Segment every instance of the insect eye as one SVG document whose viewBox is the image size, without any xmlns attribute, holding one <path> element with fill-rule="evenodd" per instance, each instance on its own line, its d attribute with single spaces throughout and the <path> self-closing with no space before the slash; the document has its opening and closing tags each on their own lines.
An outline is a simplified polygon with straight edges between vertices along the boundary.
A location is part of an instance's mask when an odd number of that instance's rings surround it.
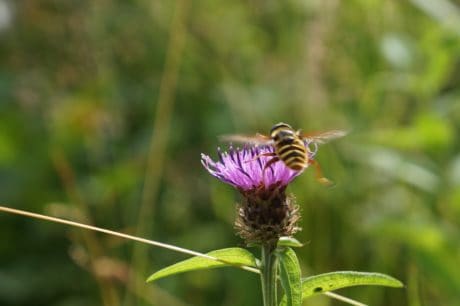
<svg viewBox="0 0 460 306">
<path fill-rule="evenodd" d="M 277 136 L 282 137 L 287 137 L 291 136 L 292 138 L 293 134 L 290 130 L 281 130 L 283 131 L 279 131 L 277 134 Z"/>
</svg>

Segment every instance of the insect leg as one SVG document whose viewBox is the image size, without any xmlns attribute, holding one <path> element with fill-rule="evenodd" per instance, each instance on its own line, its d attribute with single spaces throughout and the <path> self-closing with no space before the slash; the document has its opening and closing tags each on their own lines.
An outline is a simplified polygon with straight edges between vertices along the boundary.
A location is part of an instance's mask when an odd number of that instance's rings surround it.
<svg viewBox="0 0 460 306">
<path fill-rule="evenodd" d="M 263 156 L 269 157 L 270 156 L 276 156 L 276 153 L 272 152 L 265 152 L 267 153 L 263 153 L 258 155 L 252 159 L 244 161 L 245 163 L 250 162 L 251 162 L 258 159 Z"/>
<path fill-rule="evenodd" d="M 264 167 L 264 171 L 271 165 L 279 161 L 280 160 L 276 154 L 272 153 L 274 154 L 270 156 L 275 156 L 267 162 Z"/>
<path fill-rule="evenodd" d="M 258 155 L 252 159 L 248 160 L 245 161 L 245 163 L 253 161 L 263 156 L 268 157 L 274 157 L 268 161 L 265 165 L 263 169 L 262 176 L 262 180 L 265 181 L 265 173 L 267 168 L 271 165 L 279 161 L 279 159 L 275 152 L 267 152 Z"/>
<path fill-rule="evenodd" d="M 330 180 L 324 177 L 320 166 L 318 162 L 316 160 L 310 159 L 308 162 L 309 164 L 314 166 L 315 168 L 315 176 L 318 181 L 322 184 L 329 187 L 334 185 L 334 183 Z"/>
<path fill-rule="evenodd" d="M 273 158 L 268 161 L 265 165 L 263 169 L 263 173 L 262 174 L 263 181 L 265 181 L 265 173 L 268 168 L 268 167 L 277 162 L 281 160 L 276 155 L 274 152 L 272 156 L 274 156 Z"/>
</svg>

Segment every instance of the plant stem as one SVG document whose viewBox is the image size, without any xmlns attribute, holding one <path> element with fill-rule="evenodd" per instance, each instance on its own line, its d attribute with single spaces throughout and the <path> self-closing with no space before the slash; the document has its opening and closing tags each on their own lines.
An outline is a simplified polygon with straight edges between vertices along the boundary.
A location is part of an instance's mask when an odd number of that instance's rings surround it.
<svg viewBox="0 0 460 306">
<path fill-rule="evenodd" d="M 263 301 L 263 306 L 276 306 L 277 304 L 277 258 L 275 254 L 275 248 L 273 244 L 264 244 L 261 249 L 261 278 Z"/>
</svg>

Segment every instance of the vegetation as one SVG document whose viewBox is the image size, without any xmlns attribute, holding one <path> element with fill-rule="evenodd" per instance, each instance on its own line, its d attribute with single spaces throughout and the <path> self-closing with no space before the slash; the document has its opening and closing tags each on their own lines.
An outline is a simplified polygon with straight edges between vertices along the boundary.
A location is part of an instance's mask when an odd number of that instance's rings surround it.
<svg viewBox="0 0 460 306">
<path fill-rule="evenodd" d="M 364 287 L 341 289 L 339 293 L 373 306 L 394 305 L 457 305 L 460 298 L 460 275 L 457 268 L 460 257 L 460 149 L 458 134 L 460 127 L 460 4 L 452 0 L 371 1 L 367 0 L 341 1 L 292 0 L 284 1 L 158 0 L 0 1 L 0 204 L 87 223 L 203 252 L 244 245 L 232 230 L 238 198 L 234 190 L 208 175 L 200 163 L 200 152 L 214 152 L 220 134 L 267 132 L 274 123 L 282 121 L 304 130 L 348 129 L 349 136 L 320 147 L 317 156 L 326 177 L 336 182 L 333 189 L 318 184 L 310 168 L 289 186 L 301 208 L 303 231 L 295 235 L 305 246 L 295 249 L 304 277 L 339 270 L 375 271 L 391 275 L 405 283 L 405 289 Z M 259 275 L 233 269 L 191 272 L 145 284 L 146 278 L 163 267 L 189 257 L 177 253 L 87 231 L 1 213 L 0 220 L 0 305 L 174 305 L 261 305 Z M 324 295 L 315 295 L 308 305 L 342 305 Z"/>
</svg>

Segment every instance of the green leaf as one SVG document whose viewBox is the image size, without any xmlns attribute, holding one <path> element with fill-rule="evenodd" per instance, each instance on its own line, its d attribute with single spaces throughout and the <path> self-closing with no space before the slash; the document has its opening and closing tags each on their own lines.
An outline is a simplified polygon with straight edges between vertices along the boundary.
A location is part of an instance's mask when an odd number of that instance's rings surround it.
<svg viewBox="0 0 460 306">
<path fill-rule="evenodd" d="M 278 247 L 284 246 L 287 247 L 301 247 L 304 245 L 296 239 L 292 237 L 284 236 L 285 237 L 280 237 L 277 244 Z"/>
<path fill-rule="evenodd" d="M 283 305 L 290 306 L 300 306 L 302 301 L 302 296 L 301 275 L 300 268 L 298 260 L 296 255 L 294 251 L 290 248 L 283 248 L 278 250 L 277 254 L 279 258 L 280 268 L 280 276 L 281 284 L 284 290 L 285 294 L 285 298 L 286 303 Z"/>
<path fill-rule="evenodd" d="M 302 300 L 314 295 L 342 288 L 354 286 L 371 285 L 394 287 L 400 288 L 404 286 L 400 281 L 390 276 L 384 274 L 367 272 L 345 271 L 338 271 L 336 272 L 326 273 L 302 279 Z M 288 305 L 287 302 L 286 297 L 283 298 L 280 305 Z"/>
<path fill-rule="evenodd" d="M 191 258 L 177 263 L 160 270 L 151 275 L 146 281 L 149 282 L 157 280 L 164 277 L 180 273 L 197 270 L 217 268 L 236 265 L 237 266 L 247 266 L 256 267 L 256 259 L 253 254 L 246 250 L 241 248 L 227 248 L 225 249 L 215 250 L 205 254 L 223 261 L 218 261 L 197 256 Z"/>
</svg>

